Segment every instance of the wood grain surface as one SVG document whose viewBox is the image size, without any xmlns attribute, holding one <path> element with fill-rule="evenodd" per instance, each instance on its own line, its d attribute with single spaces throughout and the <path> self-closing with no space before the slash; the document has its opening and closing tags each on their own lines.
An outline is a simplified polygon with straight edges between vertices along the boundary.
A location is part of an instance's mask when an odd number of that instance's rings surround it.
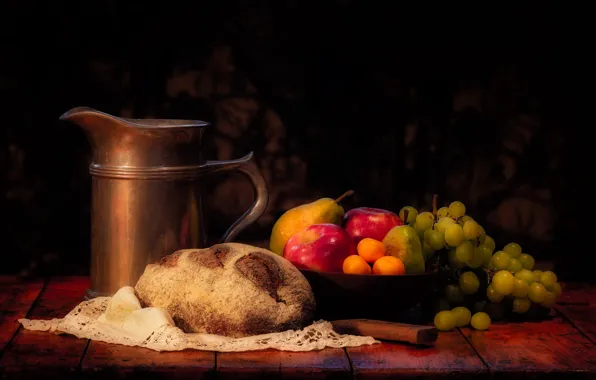
<svg viewBox="0 0 596 380">
<path fill-rule="evenodd" d="M 596 305 L 592 306 L 566 305 L 564 306 L 558 305 L 557 309 L 567 320 L 587 337 L 592 343 L 596 344 Z"/>
<path fill-rule="evenodd" d="M 557 303 L 562 305 L 569 304 L 591 305 L 596 306 L 596 286 L 585 283 L 562 283 L 563 293 Z"/>
<path fill-rule="evenodd" d="M 81 365 L 81 370 L 85 378 L 125 378 L 178 379 L 199 379 L 214 378 L 215 372 L 215 354 L 211 352 L 196 351 L 160 352 L 138 347 L 131 347 L 111 344 L 95 341 L 91 341 Z"/>
<path fill-rule="evenodd" d="M 539 322 L 493 324 L 487 332 L 475 331 L 469 328 L 440 334 L 434 347 L 424 347 L 395 343 L 389 343 L 346 349 L 331 349 L 299 353 L 270 350 L 236 353 L 217 353 L 196 351 L 162 352 L 77 339 L 70 336 L 23 330 L 16 320 L 25 316 L 34 319 L 61 318 L 80 302 L 89 282 L 87 277 L 54 278 L 46 282 L 40 281 L 18 284 L 15 279 L 0 276 L 0 349 L 0 378 L 7 379 L 119 378 L 160 378 L 177 379 L 226 378 L 230 379 L 253 378 L 441 378 L 524 379 L 529 378 L 596 379 L 596 287 L 576 284 L 565 284 L 569 294 L 562 298 L 553 319 Z"/>
<path fill-rule="evenodd" d="M 89 341 L 69 336 L 60 336 L 45 332 L 30 331 L 19 327 L 19 331 L 5 351 L 0 364 L 4 379 L 18 378 L 22 379 L 43 378 L 57 378 L 61 379 L 70 378 L 77 374 L 79 365 Z M 61 318 L 81 302 L 90 280 L 86 277 L 70 277 L 68 278 L 54 278 L 49 281 L 39 296 L 28 316 L 32 319 L 42 319 Z"/>
<path fill-rule="evenodd" d="M 296 352 L 285 352 L 274 350 L 266 350 L 250 352 L 228 353 L 217 353 L 217 379 L 251 379 L 259 377 L 291 379 L 307 378 L 327 379 L 331 378 L 335 379 L 350 378 L 351 376 L 349 359 L 343 349 L 327 349 L 320 351 Z"/>
<path fill-rule="evenodd" d="M 564 379 L 579 378 L 596 378 L 596 347 L 569 323 L 558 316 L 548 321 L 516 323 L 492 324 L 487 331 L 475 331 L 469 328 L 461 330 L 488 366 L 489 370 L 495 378 L 521 378 L 549 376 L 559 376 Z"/>
<path fill-rule="evenodd" d="M 354 377 L 360 379 L 378 378 L 384 376 L 402 376 L 431 379 L 443 376 L 462 378 L 481 378 L 486 377 L 487 373 L 486 367 L 459 331 L 441 332 L 435 346 L 422 348 L 412 345 L 385 343 L 378 345 L 351 348 L 347 349 L 353 368 Z"/>
<path fill-rule="evenodd" d="M 14 278 L 9 279 L 5 277 L 0 283 L 0 356 L 6 345 L 12 340 L 20 325 L 17 320 L 25 317 L 42 290 L 44 285 L 43 280 L 37 280 L 23 283 Z"/>
</svg>

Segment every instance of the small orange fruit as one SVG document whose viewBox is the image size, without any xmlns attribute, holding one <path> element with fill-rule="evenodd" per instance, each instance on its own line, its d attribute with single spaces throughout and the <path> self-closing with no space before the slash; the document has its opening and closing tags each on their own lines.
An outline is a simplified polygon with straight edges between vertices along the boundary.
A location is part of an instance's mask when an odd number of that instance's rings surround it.
<svg viewBox="0 0 596 380">
<path fill-rule="evenodd" d="M 400 259 L 393 256 L 384 256 L 379 259 L 374 263 L 372 273 L 380 275 L 401 275 L 405 274 L 405 267 L 403 263 Z"/>
<path fill-rule="evenodd" d="M 361 257 L 357 255 L 350 255 L 344 260 L 342 269 L 344 273 L 349 274 L 371 274 L 371 268 L 369 264 Z"/>
<path fill-rule="evenodd" d="M 364 238 L 358 243 L 357 247 L 357 251 L 359 255 L 363 258 L 369 263 L 373 263 L 382 257 L 386 255 L 386 249 L 383 243 L 377 240 L 370 238 Z"/>
</svg>

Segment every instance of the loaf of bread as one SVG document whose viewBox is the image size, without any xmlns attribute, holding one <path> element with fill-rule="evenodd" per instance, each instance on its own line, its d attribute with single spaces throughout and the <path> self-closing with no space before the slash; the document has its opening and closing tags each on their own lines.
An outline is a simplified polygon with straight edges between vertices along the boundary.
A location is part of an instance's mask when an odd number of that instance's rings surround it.
<svg viewBox="0 0 596 380">
<path fill-rule="evenodd" d="M 178 327 L 189 333 L 206 333 L 234 337 L 241 337 L 302 328 L 312 322 L 315 309 L 314 297 L 310 285 L 303 275 L 287 260 L 265 249 L 238 243 L 225 243 L 202 249 L 186 249 L 177 251 L 161 259 L 158 263 L 148 265 L 134 288 L 142 307 L 158 307 L 167 310 Z"/>
</svg>

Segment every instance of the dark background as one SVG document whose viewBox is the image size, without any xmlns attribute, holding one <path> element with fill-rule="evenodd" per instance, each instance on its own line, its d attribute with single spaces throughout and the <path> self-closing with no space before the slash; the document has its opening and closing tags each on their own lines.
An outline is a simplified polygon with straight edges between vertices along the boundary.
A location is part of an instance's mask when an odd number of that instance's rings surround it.
<svg viewBox="0 0 596 380">
<path fill-rule="evenodd" d="M 561 278 L 590 279 L 589 224 L 591 141 L 586 137 L 590 125 L 580 121 L 578 100 L 584 84 L 584 35 L 577 17 L 583 12 L 543 3 L 485 8 L 380 3 L 345 0 L 310 2 L 291 1 L 131 2 L 104 0 L 100 1 L 0 2 L 2 123 L 0 130 L 0 230 L 2 234 L 1 273 L 39 272 L 87 273 L 89 264 L 90 147 L 79 127 L 58 121 L 59 115 L 75 106 L 89 106 L 114 115 L 130 117 L 191 118 L 212 121 L 204 147 L 207 159 L 237 159 L 253 149 L 270 186 L 271 200 L 266 214 L 239 239 L 250 241 L 267 240 L 274 220 L 288 208 L 323 196 L 336 197 L 349 188 L 357 191 L 346 207 L 367 205 L 397 211 L 404 205 L 428 208 L 432 193 L 438 193 L 441 204 L 460 199 L 500 246 L 515 240 L 538 260 L 554 262 Z M 212 181 L 206 195 L 211 239 L 216 239 L 250 204 L 244 179 L 231 176 Z"/>
</svg>

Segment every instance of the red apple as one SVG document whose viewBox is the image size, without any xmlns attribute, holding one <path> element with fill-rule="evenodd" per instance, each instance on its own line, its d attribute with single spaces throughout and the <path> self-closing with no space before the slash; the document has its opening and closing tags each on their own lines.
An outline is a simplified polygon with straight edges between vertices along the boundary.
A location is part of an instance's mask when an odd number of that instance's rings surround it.
<svg viewBox="0 0 596 380">
<path fill-rule="evenodd" d="M 344 259 L 350 255 L 356 254 L 356 247 L 352 239 L 343 228 L 334 224 L 316 224 L 310 226 L 294 235 L 289 239 L 284 248 L 283 257 L 293 263 L 297 268 L 325 272 L 341 272 Z"/>
<path fill-rule="evenodd" d="M 353 239 L 356 244 L 361 240 L 365 238 L 371 238 L 379 241 L 383 240 L 388 232 L 394 227 L 403 225 L 402 220 L 394 213 L 390 211 L 382 209 L 362 207 L 349 210 L 344 217 L 344 227 L 346 231 Z"/>
</svg>

